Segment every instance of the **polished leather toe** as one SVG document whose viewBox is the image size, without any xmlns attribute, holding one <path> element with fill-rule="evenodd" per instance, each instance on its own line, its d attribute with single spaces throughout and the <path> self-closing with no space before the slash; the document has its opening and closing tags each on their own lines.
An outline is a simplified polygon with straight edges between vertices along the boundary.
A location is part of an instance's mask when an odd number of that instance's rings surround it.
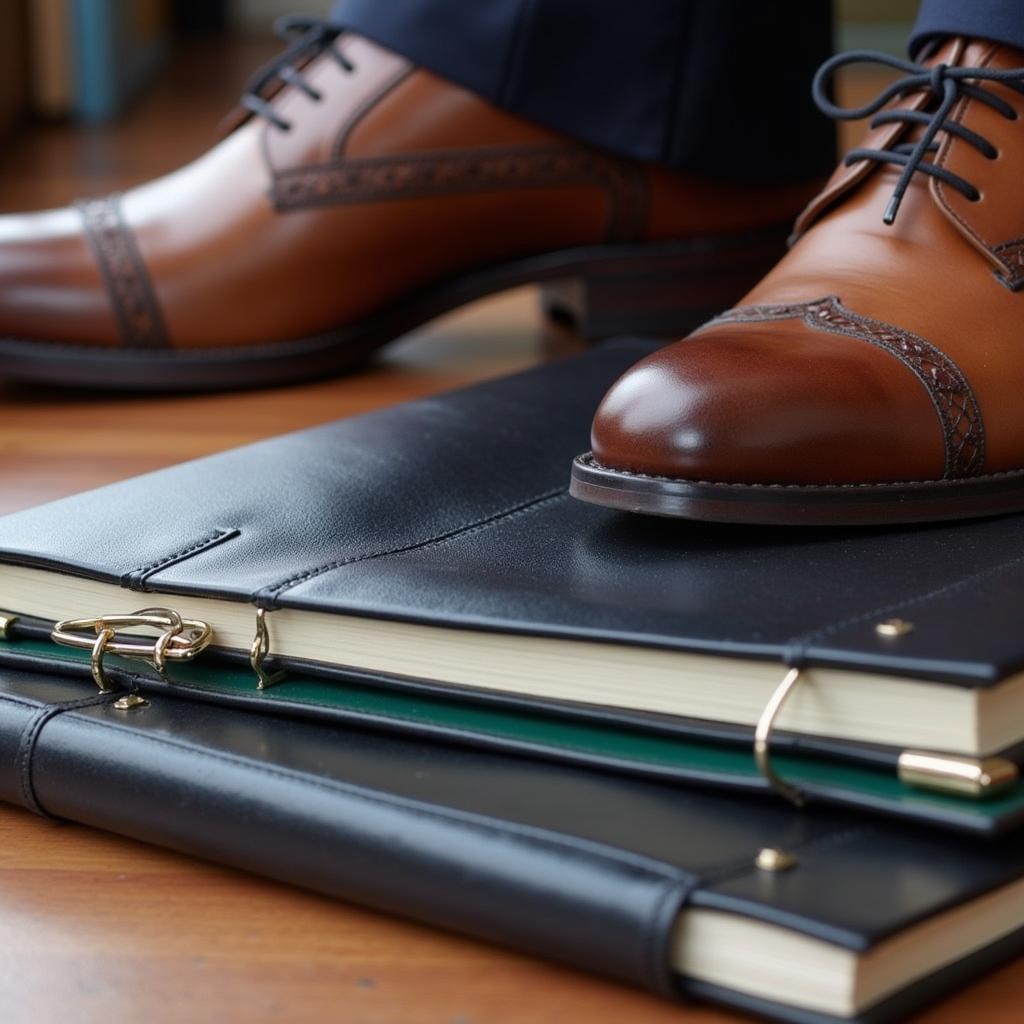
<svg viewBox="0 0 1024 1024">
<path fill-rule="evenodd" d="M 105 284 L 81 227 L 81 218 L 74 208 L 67 208 L 42 212 L 0 216 L 0 339 L 4 337 L 103 345 L 116 335 L 117 328 L 105 290 Z"/>
<path fill-rule="evenodd" d="M 681 479 L 747 484 L 832 484 L 940 479 L 944 470 L 943 433 L 931 398 L 919 380 L 888 351 L 846 336 L 816 333 L 798 319 L 786 322 L 712 325 L 696 335 L 661 350 L 641 361 L 614 385 L 598 409 L 592 431 L 592 453 L 602 466 L 630 472 Z"/>
<path fill-rule="evenodd" d="M 1024 207 L 1019 182 L 1024 160 L 1024 91 L 1005 85 L 1024 63 L 1024 53 L 980 40 L 950 39 L 928 57 L 930 74 L 908 78 L 878 101 L 893 101 L 901 112 L 871 122 L 861 146 L 843 161 L 824 190 L 798 219 L 788 254 L 741 302 L 686 339 L 648 358 L 620 380 L 597 411 L 590 452 L 572 466 L 571 492 L 583 500 L 627 511 L 686 518 L 773 525 L 837 525 L 917 522 L 1024 511 L 1024 407 L 1019 396 L 1024 364 L 1020 325 L 1024 316 Z M 976 69 L 994 93 L 980 97 L 973 86 L 956 101 L 957 132 L 936 120 L 930 154 L 943 175 L 913 173 L 901 192 L 895 170 L 921 135 L 934 94 L 923 79 L 948 77 L 947 92 L 972 79 Z M 971 189 L 958 189 L 949 183 L 971 181 Z"/>
</svg>

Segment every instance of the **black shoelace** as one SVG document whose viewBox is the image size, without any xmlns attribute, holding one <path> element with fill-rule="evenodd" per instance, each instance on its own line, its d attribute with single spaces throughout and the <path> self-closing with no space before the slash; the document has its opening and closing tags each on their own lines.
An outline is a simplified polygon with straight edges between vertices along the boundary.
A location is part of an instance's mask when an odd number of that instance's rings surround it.
<svg viewBox="0 0 1024 1024">
<path fill-rule="evenodd" d="M 268 86 L 279 80 L 299 89 L 315 102 L 323 100 L 322 94 L 310 84 L 296 65 L 304 63 L 327 50 L 345 71 L 354 71 L 354 66 L 332 43 L 343 31 L 324 19 L 303 15 L 288 15 L 277 20 L 274 25 L 274 33 L 288 44 L 284 51 L 257 71 L 248 82 L 241 101 L 243 106 L 256 115 L 265 119 L 282 131 L 291 131 L 292 124 L 280 116 L 263 94 Z"/>
<path fill-rule="evenodd" d="M 977 82 L 997 82 L 1024 94 L 1024 68 L 999 70 L 990 68 L 937 65 L 929 67 L 880 52 L 860 50 L 837 55 L 825 62 L 815 75 L 812 90 L 815 102 L 823 113 L 836 120 L 858 120 L 877 113 L 870 123 L 871 128 L 894 123 L 922 125 L 925 130 L 917 142 L 900 143 L 884 149 L 858 148 L 849 152 L 844 160 L 847 165 L 864 160 L 901 166 L 903 170 L 883 215 L 884 223 L 893 224 L 905 192 L 914 174 L 919 172 L 943 181 L 973 202 L 981 198 L 978 189 L 963 178 L 924 158 L 940 148 L 936 136 L 940 131 L 958 137 L 992 160 L 999 156 L 997 148 L 979 134 L 947 118 L 959 98 L 968 96 L 993 108 L 1009 120 L 1017 120 L 1017 112 L 1004 99 L 981 87 Z M 834 74 L 843 66 L 857 62 L 877 63 L 905 72 L 905 76 L 890 84 L 872 100 L 858 108 L 839 107 L 829 99 L 826 89 Z M 931 110 L 893 109 L 878 113 L 890 100 L 927 89 L 932 95 Z"/>
</svg>

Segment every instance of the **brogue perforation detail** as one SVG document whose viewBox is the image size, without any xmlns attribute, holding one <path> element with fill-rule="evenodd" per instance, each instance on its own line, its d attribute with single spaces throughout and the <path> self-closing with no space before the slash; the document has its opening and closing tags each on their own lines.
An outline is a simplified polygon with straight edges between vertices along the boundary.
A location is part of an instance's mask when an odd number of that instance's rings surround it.
<svg viewBox="0 0 1024 1024">
<path fill-rule="evenodd" d="M 1001 282 L 1014 291 L 1024 288 L 1024 240 L 1016 239 L 993 247 L 991 251 L 998 258 L 1004 269 L 1005 273 L 996 275 Z"/>
<path fill-rule="evenodd" d="M 966 377 L 954 361 L 929 342 L 901 328 L 856 313 L 844 307 L 838 297 L 831 296 L 812 302 L 741 307 L 728 311 L 711 321 L 707 326 L 729 323 L 801 319 L 810 328 L 865 341 L 890 353 L 910 369 L 926 388 L 940 419 L 945 447 L 944 479 L 957 479 L 979 476 L 983 473 L 985 454 L 985 433 L 980 407 Z"/>
<path fill-rule="evenodd" d="M 120 331 L 122 343 L 128 347 L 155 348 L 167 347 L 169 342 L 162 315 L 149 276 L 133 235 L 122 214 L 119 194 L 106 197 L 83 200 L 74 203 L 82 217 L 86 234 L 105 281 Z"/>
<path fill-rule="evenodd" d="M 570 147 L 518 148 L 436 152 L 396 157 L 344 159 L 334 163 L 276 171 L 271 191 L 275 208 L 282 211 L 324 204 L 342 204 L 475 193 L 499 190 L 586 185 L 604 187 L 611 198 L 607 241 L 633 241 L 641 231 L 647 203 L 646 185 L 639 169 L 635 174 L 598 154 Z"/>
</svg>

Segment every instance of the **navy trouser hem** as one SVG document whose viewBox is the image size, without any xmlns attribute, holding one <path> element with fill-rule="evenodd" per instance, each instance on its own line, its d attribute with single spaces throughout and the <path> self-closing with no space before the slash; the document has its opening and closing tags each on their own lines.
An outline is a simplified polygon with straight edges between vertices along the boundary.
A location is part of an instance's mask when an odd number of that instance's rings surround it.
<svg viewBox="0 0 1024 1024">
<path fill-rule="evenodd" d="M 340 0 L 334 11 L 335 24 L 364 36 L 511 112 L 592 145 L 639 160 L 661 162 L 690 173 L 744 180 L 807 180 L 829 174 L 836 158 L 833 125 L 815 110 L 809 95 L 814 69 L 831 53 L 831 9 L 823 0 L 767 4 L 741 0 L 501 0 Z"/>
</svg>

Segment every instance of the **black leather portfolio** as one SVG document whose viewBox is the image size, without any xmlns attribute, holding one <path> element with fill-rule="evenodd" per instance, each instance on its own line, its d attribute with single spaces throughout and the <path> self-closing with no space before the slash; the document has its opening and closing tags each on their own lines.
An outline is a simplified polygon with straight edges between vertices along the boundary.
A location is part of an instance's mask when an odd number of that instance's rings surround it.
<svg viewBox="0 0 1024 1024">
<path fill-rule="evenodd" d="M 699 790 L 453 744 L 223 707 L 161 692 L 144 707 L 119 711 L 117 693 L 89 694 L 77 679 L 4 668 L 0 672 L 0 798 L 46 815 L 81 822 L 596 971 L 672 998 L 708 1000 L 791 1022 L 895 1020 L 1018 953 L 1024 944 L 1024 831 L 991 843 L 846 811 L 798 811 L 782 802 Z"/>
<path fill-rule="evenodd" d="M 77 683 L 84 698 L 98 685 L 344 724 L 356 723 L 665 780 L 745 790 L 775 789 L 792 800 L 840 804 L 979 833 L 1003 833 L 1024 822 L 1024 641 L 1019 598 L 1024 582 L 1024 516 L 890 529 L 755 529 L 632 516 L 577 502 L 566 493 L 571 459 L 586 446 L 592 412 L 610 383 L 651 347 L 625 340 L 515 376 L 237 449 L 0 519 L 0 663 L 56 670 Z"/>
</svg>

